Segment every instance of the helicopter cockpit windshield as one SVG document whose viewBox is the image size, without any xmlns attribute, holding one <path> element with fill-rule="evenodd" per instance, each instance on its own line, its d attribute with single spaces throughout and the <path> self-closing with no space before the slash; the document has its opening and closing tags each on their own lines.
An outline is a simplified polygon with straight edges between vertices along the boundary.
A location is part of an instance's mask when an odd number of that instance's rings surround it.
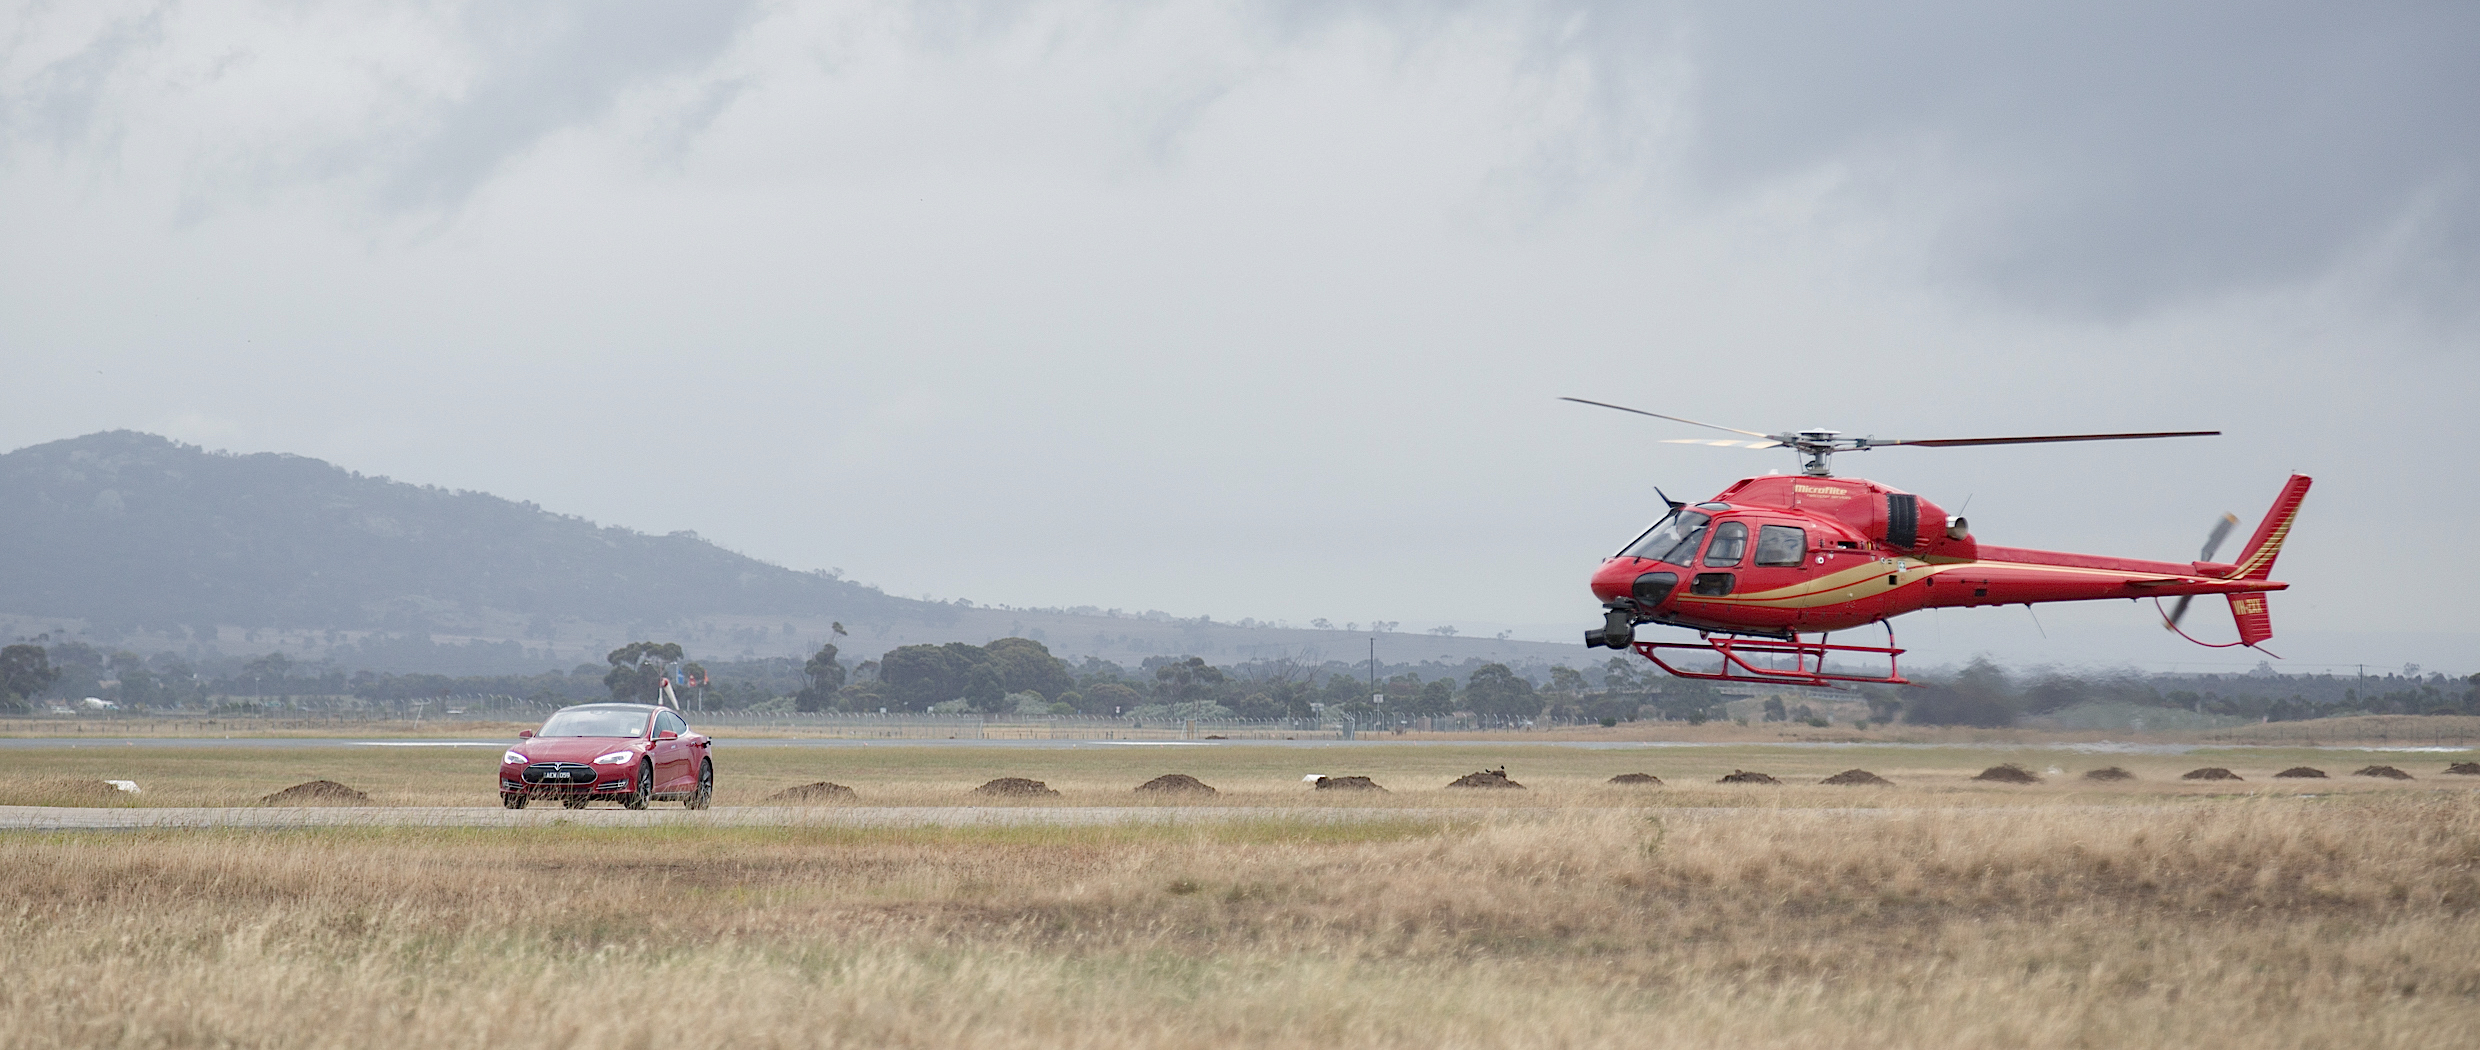
<svg viewBox="0 0 2480 1050">
<path fill-rule="evenodd" d="M 1697 511 L 1683 509 L 1674 511 L 1653 526 L 1624 552 L 1625 556 L 1683 564 L 1693 557 L 1711 516 Z"/>
</svg>

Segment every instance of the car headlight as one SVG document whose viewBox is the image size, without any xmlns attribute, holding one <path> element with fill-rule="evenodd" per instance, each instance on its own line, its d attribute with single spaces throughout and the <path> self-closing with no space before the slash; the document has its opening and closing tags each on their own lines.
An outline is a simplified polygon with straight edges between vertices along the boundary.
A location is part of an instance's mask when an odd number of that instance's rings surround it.
<svg viewBox="0 0 2480 1050">
<path fill-rule="evenodd" d="M 618 751 L 599 756 L 593 760 L 593 764 L 610 765 L 616 765 L 628 763 L 637 757 L 635 751 Z"/>
<path fill-rule="evenodd" d="M 511 750 L 503 753 L 503 764 L 525 764 L 530 761 L 526 756 Z"/>
</svg>

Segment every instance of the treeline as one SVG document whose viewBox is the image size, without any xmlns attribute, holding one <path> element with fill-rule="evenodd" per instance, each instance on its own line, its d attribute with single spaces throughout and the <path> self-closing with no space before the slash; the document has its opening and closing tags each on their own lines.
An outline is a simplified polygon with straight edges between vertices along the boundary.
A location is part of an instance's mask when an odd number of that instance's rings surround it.
<svg viewBox="0 0 2480 1050">
<path fill-rule="evenodd" d="M 1613 724 L 1647 717 L 1703 722 L 1719 715 L 1722 698 L 1700 682 L 1667 678 L 1648 665 L 1613 659 L 1594 682 L 1573 668 L 1553 665 L 1514 666 L 1475 659 L 1452 665 L 1435 662 L 1393 665 L 1276 658 L 1213 666 L 1198 656 L 1148 658 L 1134 668 L 1090 657 L 1075 665 L 1054 656 L 1040 642 L 1010 637 L 980 647 L 963 643 L 905 646 L 846 670 L 833 661 L 832 645 L 810 660 L 795 709 L 818 711 L 924 711 L 1028 716 L 1076 714 L 1146 718 L 1254 719 L 1260 720 L 1344 717 L 1367 723 L 1463 715 L 1482 725 L 1511 725 L 1543 720 Z"/>
<path fill-rule="evenodd" d="M 1456 668 L 1438 664 L 1390 667 L 1373 682 L 1369 666 L 1272 658 L 1217 667 L 1196 656 L 1148 658 L 1134 668 L 1091 657 L 1074 666 L 1050 654 L 1040 642 L 1010 637 L 980 647 L 961 643 L 901 647 L 853 669 L 852 677 L 830 693 L 814 688 L 801 696 L 807 710 L 936 711 L 1014 715 L 1078 714 L 1173 718 L 1305 719 L 1329 713 L 1362 719 L 1430 717 L 1461 713 L 1501 722 L 1536 718 L 1544 705 L 1534 681 L 1505 664 L 1476 662 Z"/>
<path fill-rule="evenodd" d="M 22 712 L 41 699 L 104 698 L 129 709 L 198 709 L 243 699 L 259 707 L 313 707 L 357 704 L 398 708 L 443 697 L 503 697 L 544 707 L 613 699 L 648 701 L 668 678 L 691 709 L 823 712 L 943 712 L 1015 717 L 1061 715 L 1267 720 L 1341 716 L 1367 722 L 1459 716 L 1481 725 L 1618 723 L 1642 720 L 1702 721 L 1725 717 L 1726 696 L 1703 682 L 1669 677 L 1641 660 L 1614 656 L 1597 669 L 1483 662 L 1382 664 L 1271 658 L 1217 666 L 1199 657 L 1150 657 L 1134 668 L 1091 657 L 1071 664 L 1030 638 L 898 647 L 877 659 L 850 663 L 829 643 L 805 660 L 775 658 L 699 663 L 674 642 L 635 642 L 611 652 L 604 663 L 527 675 L 382 674 L 294 660 L 280 653 L 192 662 L 170 653 L 149 656 L 39 638 L 0 650 L 0 708 Z M 1980 659 L 1954 672 L 1920 675 L 1911 687 L 1865 687 L 1842 697 L 1867 701 L 1867 722 L 2003 727 L 2095 702 L 2279 721 L 2363 714 L 2480 714 L 2480 679 L 2419 674 L 2416 668 L 2374 676 L 2277 674 L 2175 675 L 2037 668 L 2017 673 Z M 1829 724 L 1817 706 L 1796 698 L 1766 700 L 1751 718 Z"/>
<path fill-rule="evenodd" d="M 1910 688 L 1868 687 L 1862 691 L 1876 708 L 1899 709 L 1905 723 L 2001 727 L 2090 703 L 2115 703 L 2269 721 L 2290 721 L 2359 715 L 2480 715 L 2480 674 L 2458 679 L 2439 674 L 2421 675 L 2415 665 L 2399 673 L 2282 675 L 2263 665 L 2254 673 L 2223 675 L 2151 675 L 2136 671 L 2069 671 L 2044 668 L 2014 674 L 1983 658 L 1954 673 L 1923 677 Z"/>
<path fill-rule="evenodd" d="M 0 650 L 0 710 L 23 713 L 38 701 L 98 698 L 132 710 L 172 710 L 204 707 L 233 697 L 295 702 L 286 706 L 323 706 L 315 701 L 348 698 L 379 703 L 396 703 L 454 695 L 502 696 L 544 702 L 576 703 L 607 697 L 601 678 L 606 669 L 590 665 L 568 672 L 515 675 L 380 674 L 365 670 L 349 673 L 329 662 L 300 662 L 282 653 L 193 661 L 168 652 L 144 656 L 124 650 L 104 650 L 76 641 L 43 645 L 41 639 Z"/>
</svg>

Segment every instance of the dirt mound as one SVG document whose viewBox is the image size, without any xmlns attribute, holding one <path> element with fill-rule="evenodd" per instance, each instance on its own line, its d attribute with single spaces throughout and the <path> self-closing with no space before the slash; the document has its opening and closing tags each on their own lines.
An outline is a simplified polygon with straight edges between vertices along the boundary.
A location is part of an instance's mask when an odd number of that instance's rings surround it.
<svg viewBox="0 0 2480 1050">
<path fill-rule="evenodd" d="M 1484 770 L 1468 774 L 1458 778 L 1450 783 L 1448 787 L 1479 788 L 1503 788 L 1524 789 L 1523 785 L 1510 779 L 1503 767 L 1497 770 Z"/>
<path fill-rule="evenodd" d="M 2328 778 L 2328 774 L 2321 770 L 2310 767 L 2301 766 L 2289 768 L 2275 774 L 2274 778 L 2312 778 L 2321 779 Z"/>
<path fill-rule="evenodd" d="M 2359 776 L 2379 777 L 2392 779 L 2407 780 L 2414 779 L 2412 775 L 2395 767 L 2384 765 L 2371 765 L 2355 771 L 2352 775 Z"/>
<path fill-rule="evenodd" d="M 2136 779 L 2134 775 L 2120 767 L 2112 766 L 2088 771 L 2083 775 L 2084 779 L 2098 781 L 2123 781 Z"/>
<path fill-rule="evenodd" d="M 2182 775 L 2182 779 L 2189 780 L 2240 781 L 2242 777 L 2225 768 L 2217 767 L 2207 767 L 2190 771 Z"/>
<path fill-rule="evenodd" d="M 1972 779 L 1978 781 L 2018 784 L 2036 784 L 2042 782 L 2042 777 L 2019 765 L 2009 763 L 1987 768 Z"/>
<path fill-rule="evenodd" d="M 1892 782 L 1872 772 L 1862 769 L 1850 769 L 1834 775 L 1823 780 L 1822 784 L 1842 786 L 1891 786 Z"/>
<path fill-rule="evenodd" d="M 332 781 L 320 779 L 293 786 L 271 794 L 262 799 L 263 804 L 282 806 L 330 805 L 363 805 L 372 802 L 366 793 Z"/>
<path fill-rule="evenodd" d="M 1212 795 L 1218 794 L 1216 789 L 1189 775 L 1176 773 L 1159 776 L 1133 789 L 1138 792 L 1177 793 Z"/>
<path fill-rule="evenodd" d="M 1383 791 L 1387 790 L 1366 776 L 1321 776 L 1313 784 L 1317 790 L 1370 790 Z"/>
<path fill-rule="evenodd" d="M 1779 780 L 1763 773 L 1735 770 L 1721 778 L 1719 782 L 1727 784 L 1781 784 Z"/>
<path fill-rule="evenodd" d="M 785 789 L 767 797 L 762 804 L 773 805 L 798 805 L 857 800 L 857 791 L 850 787 L 830 782 L 821 781 Z"/>
<path fill-rule="evenodd" d="M 1625 773 L 1611 777 L 1608 783 L 1615 785 L 1631 786 L 1636 785 L 1661 786 L 1662 782 L 1659 778 L 1653 775 L 1644 773 Z"/>
<path fill-rule="evenodd" d="M 2445 772 L 2452 775 L 2480 775 L 2480 762 L 2452 763 Z"/>
<path fill-rule="evenodd" d="M 1015 777 L 1003 777 L 988 782 L 973 790 L 976 795 L 1011 797 L 1057 797 L 1060 793 L 1050 788 L 1044 782 Z"/>
</svg>

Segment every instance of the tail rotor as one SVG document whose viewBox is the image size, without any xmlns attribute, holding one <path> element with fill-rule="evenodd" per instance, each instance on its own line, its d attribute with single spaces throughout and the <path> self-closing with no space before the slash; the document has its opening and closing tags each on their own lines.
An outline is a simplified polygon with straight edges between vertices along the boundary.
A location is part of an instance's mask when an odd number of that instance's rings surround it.
<svg viewBox="0 0 2480 1050">
<path fill-rule="evenodd" d="M 2225 513 L 2213 528 L 2202 549 L 2198 561 L 2211 562 L 2218 549 L 2227 539 L 2239 521 L 2235 514 Z M 2180 596 L 2167 617 L 2165 627 L 2175 632 L 2193 599 L 2193 594 Z"/>
</svg>

